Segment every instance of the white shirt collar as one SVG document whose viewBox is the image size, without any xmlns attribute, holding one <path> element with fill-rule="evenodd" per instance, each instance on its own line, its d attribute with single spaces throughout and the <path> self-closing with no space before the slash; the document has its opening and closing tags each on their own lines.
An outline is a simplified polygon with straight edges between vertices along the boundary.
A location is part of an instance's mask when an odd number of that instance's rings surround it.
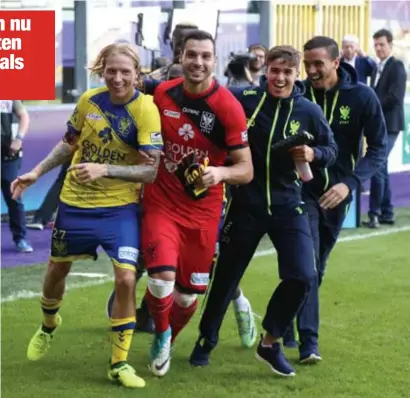
<svg viewBox="0 0 410 398">
<path fill-rule="evenodd" d="M 392 56 L 391 55 L 389 56 L 385 59 L 384 60 L 379 62 L 379 70 L 383 70 L 385 66 L 388 61 Z"/>
<path fill-rule="evenodd" d="M 345 58 L 344 61 L 345 62 L 349 64 L 354 67 L 355 67 L 355 62 L 357 57 L 356 55 L 350 60 L 349 60 Z"/>
</svg>

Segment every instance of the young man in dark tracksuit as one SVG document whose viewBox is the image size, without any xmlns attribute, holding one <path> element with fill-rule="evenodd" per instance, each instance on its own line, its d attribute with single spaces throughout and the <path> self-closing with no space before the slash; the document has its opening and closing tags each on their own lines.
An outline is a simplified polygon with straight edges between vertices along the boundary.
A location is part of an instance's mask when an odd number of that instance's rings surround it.
<svg viewBox="0 0 410 398">
<path fill-rule="evenodd" d="M 220 239 L 220 253 L 210 284 L 205 308 L 200 323 L 200 335 L 190 358 L 191 365 L 203 366 L 208 364 L 211 350 L 217 345 L 219 330 L 233 292 L 241 279 L 262 237 L 267 233 L 278 253 L 279 271 L 281 282 L 271 297 L 263 323 L 266 332 L 257 349 L 257 358 L 267 363 L 275 373 L 284 376 L 293 376 L 295 371 L 283 354 L 278 340 L 282 337 L 305 299 L 311 283 L 317 278 L 314 261 L 314 249 L 308 219 L 302 207 L 301 184 L 295 171 L 295 160 L 308 162 L 319 167 L 327 167 L 336 160 L 337 148 L 330 128 L 319 107 L 303 97 L 303 86 L 296 81 L 300 60 L 298 52 L 291 46 L 280 46 L 272 48 L 267 55 L 267 85 L 234 91 L 237 98 L 241 103 L 248 119 L 248 137 L 254 165 L 254 180 L 247 185 L 233 189 Z M 291 152 L 272 153 L 272 144 L 303 131 L 311 132 L 315 139 L 313 146 L 302 145 L 294 148 Z"/>
<path fill-rule="evenodd" d="M 318 299 L 318 288 L 322 281 L 328 257 L 336 242 L 340 232 L 352 198 L 352 192 L 373 175 L 382 165 L 386 157 L 387 143 L 387 132 L 380 104 L 373 90 L 369 87 L 359 82 L 354 68 L 345 63 L 339 63 L 339 50 L 336 42 L 328 37 L 318 36 L 308 41 L 304 47 L 304 64 L 309 79 L 303 83 L 306 88 L 305 97 L 321 106 L 332 129 L 339 151 L 336 163 L 327 169 L 313 169 L 314 179 L 303 186 L 303 197 L 309 217 L 315 246 L 318 281 L 313 285 L 306 301 L 299 313 L 298 322 L 300 361 L 306 363 L 315 363 L 321 360 L 318 349 L 319 308 Z M 358 161 L 360 157 L 359 148 L 364 135 L 368 146 L 365 156 Z M 284 345 L 289 346 L 294 341 L 292 327 L 284 337 Z"/>
</svg>

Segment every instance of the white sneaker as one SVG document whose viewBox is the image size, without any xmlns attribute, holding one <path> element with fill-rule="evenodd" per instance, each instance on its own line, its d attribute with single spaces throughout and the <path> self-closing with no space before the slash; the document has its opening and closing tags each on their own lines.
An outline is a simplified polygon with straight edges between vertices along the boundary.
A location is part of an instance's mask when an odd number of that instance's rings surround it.
<svg viewBox="0 0 410 398">
<path fill-rule="evenodd" d="M 154 339 L 152 343 L 150 354 L 151 362 L 149 367 L 152 373 L 156 376 L 164 376 L 168 372 L 170 368 L 171 356 L 171 336 L 172 338 L 171 328 L 168 328 L 166 331 L 160 334 L 155 334 Z"/>
<path fill-rule="evenodd" d="M 40 230 L 43 230 L 44 229 L 44 225 L 41 223 L 37 223 L 33 222 L 35 223 L 27 223 L 26 226 L 28 229 Z"/>
</svg>

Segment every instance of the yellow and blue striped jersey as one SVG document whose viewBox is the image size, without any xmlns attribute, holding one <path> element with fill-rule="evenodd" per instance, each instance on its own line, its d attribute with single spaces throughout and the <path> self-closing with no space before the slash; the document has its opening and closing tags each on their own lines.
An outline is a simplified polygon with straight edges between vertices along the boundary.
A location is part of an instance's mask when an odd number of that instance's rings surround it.
<svg viewBox="0 0 410 398">
<path fill-rule="evenodd" d="M 132 99 L 125 104 L 120 105 L 111 103 L 107 87 L 100 87 L 85 92 L 81 97 L 67 124 L 67 133 L 79 136 L 77 147 L 72 160 L 72 164 L 88 162 L 128 166 L 138 164 L 138 150 L 161 149 L 163 145 L 159 112 L 153 101 L 153 97 L 136 91 Z M 138 202 L 141 184 L 115 179 L 102 178 L 87 184 L 79 184 L 70 172 L 66 177 L 60 198 L 66 204 L 82 208 L 111 207 L 124 205 Z"/>
</svg>

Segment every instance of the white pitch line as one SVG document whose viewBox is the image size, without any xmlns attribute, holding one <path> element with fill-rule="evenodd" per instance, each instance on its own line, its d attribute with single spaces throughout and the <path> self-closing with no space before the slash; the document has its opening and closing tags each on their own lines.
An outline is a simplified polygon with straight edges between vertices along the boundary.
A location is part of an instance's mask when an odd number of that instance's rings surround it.
<svg viewBox="0 0 410 398">
<path fill-rule="evenodd" d="M 338 243 L 347 242 L 370 239 L 377 237 L 390 235 L 403 232 L 410 231 L 410 226 L 402 226 L 404 227 L 399 227 L 387 229 L 379 231 L 372 232 L 367 234 L 357 234 L 341 238 L 338 241 Z M 1 303 L 17 301 L 18 300 L 40 297 L 42 293 L 32 291 L 22 290 L 14 293 L 1 299 Z M 100 278 L 102 279 L 91 281 L 87 281 L 75 283 L 71 283 L 67 285 L 67 290 L 72 290 L 80 288 L 87 288 L 85 287 L 100 285 L 113 280 L 112 278 Z M 261 257 L 276 253 L 274 249 L 269 249 L 267 250 L 257 251 L 253 257 Z"/>
<path fill-rule="evenodd" d="M 36 292 L 28 290 L 23 290 L 14 293 L 1 299 L 1 303 L 17 301 L 17 300 L 28 299 L 39 297 L 43 294 L 40 292 Z M 102 278 L 98 280 L 87 281 L 75 283 L 67 283 L 67 287 L 66 290 L 73 290 L 81 288 L 85 288 L 87 287 L 101 285 L 113 280 L 112 278 Z"/>
<path fill-rule="evenodd" d="M 78 276 L 90 278 L 103 278 L 108 276 L 108 274 L 98 273 L 89 273 L 77 272 L 73 272 L 68 275 L 70 276 Z"/>
<path fill-rule="evenodd" d="M 404 227 L 399 227 L 382 230 L 369 233 L 359 234 L 352 235 L 344 237 L 338 239 L 337 243 L 349 242 L 353 241 L 364 240 L 373 238 L 383 236 L 409 231 L 410 231 L 410 226 L 402 226 Z M 276 250 L 272 248 L 273 249 L 269 249 L 258 251 L 255 253 L 254 257 L 261 257 L 276 253 Z"/>
</svg>

